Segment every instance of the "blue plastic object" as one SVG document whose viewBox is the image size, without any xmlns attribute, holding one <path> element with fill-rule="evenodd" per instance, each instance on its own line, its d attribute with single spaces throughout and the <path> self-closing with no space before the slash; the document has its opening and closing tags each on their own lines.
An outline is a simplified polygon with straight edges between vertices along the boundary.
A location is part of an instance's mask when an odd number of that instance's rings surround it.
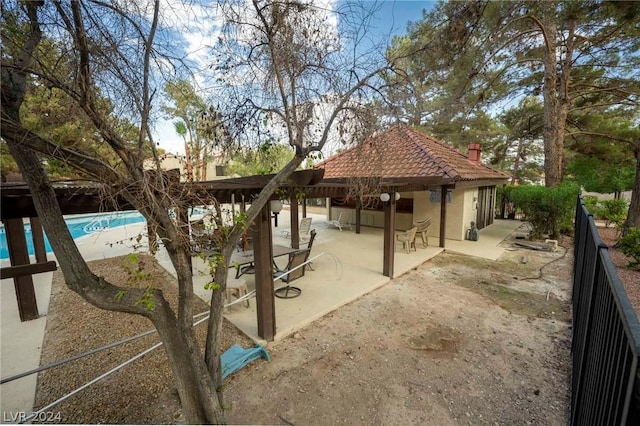
<svg viewBox="0 0 640 426">
<path fill-rule="evenodd" d="M 231 347 L 221 355 L 222 377 L 223 379 L 234 372 L 239 370 L 253 361 L 263 356 L 267 361 L 271 361 L 270 355 L 268 353 L 261 345 L 257 345 L 253 348 L 245 349 L 236 344 Z"/>
</svg>

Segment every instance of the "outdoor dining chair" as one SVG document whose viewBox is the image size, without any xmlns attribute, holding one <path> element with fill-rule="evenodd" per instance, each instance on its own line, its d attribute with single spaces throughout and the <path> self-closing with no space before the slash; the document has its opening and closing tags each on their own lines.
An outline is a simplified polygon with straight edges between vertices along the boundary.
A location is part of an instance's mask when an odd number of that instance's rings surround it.
<svg viewBox="0 0 640 426">
<path fill-rule="evenodd" d="M 310 234 L 312 219 L 312 217 L 305 217 L 300 221 L 299 228 L 299 234 L 300 242 L 305 242 L 309 240 L 310 238 Z"/>
<path fill-rule="evenodd" d="M 309 254 L 307 255 L 307 259 L 309 257 L 312 247 L 314 240 L 317 234 L 317 233 L 315 229 L 312 229 L 310 233 L 310 238 L 307 247 Z M 314 270 L 311 265 L 311 263 L 310 263 L 306 265 L 309 269 L 309 270 L 313 271 Z"/>
<path fill-rule="evenodd" d="M 410 248 L 413 247 L 416 251 L 415 240 L 417 229 L 417 227 L 413 227 L 407 231 L 401 232 L 396 233 L 396 240 L 403 243 L 403 248 L 407 250 L 408 255 L 410 252 Z"/>
<path fill-rule="evenodd" d="M 300 278 L 305 275 L 305 269 L 307 265 L 302 265 L 308 260 L 310 253 L 310 249 L 303 249 L 290 254 L 288 263 L 284 270 L 276 271 L 275 275 L 280 276 L 284 272 L 290 271 L 288 273 L 280 278 L 283 282 L 288 283 Z M 275 291 L 275 296 L 279 298 L 293 298 L 299 296 L 302 290 L 298 287 L 287 285 L 287 286 L 280 288 Z"/>
<path fill-rule="evenodd" d="M 431 223 L 431 217 L 429 217 L 421 221 L 414 222 L 413 224 L 417 229 L 417 234 L 415 235 L 419 235 L 422 239 L 423 247 L 427 247 L 428 245 L 428 239 L 427 232 L 428 234 L 428 229 Z"/>
</svg>

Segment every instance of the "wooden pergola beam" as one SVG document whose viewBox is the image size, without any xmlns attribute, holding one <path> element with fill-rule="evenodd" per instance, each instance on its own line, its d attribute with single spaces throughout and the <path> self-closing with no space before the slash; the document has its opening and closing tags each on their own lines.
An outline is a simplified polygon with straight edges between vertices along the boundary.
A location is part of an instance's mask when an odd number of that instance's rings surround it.
<svg viewBox="0 0 640 426">
<path fill-rule="evenodd" d="M 6 219 L 4 220 L 11 265 L 15 267 L 27 265 L 31 266 L 27 246 L 23 221 L 22 219 Z M 13 278 L 17 301 L 19 314 L 21 321 L 27 321 L 39 318 L 39 316 L 32 275 L 17 275 Z"/>
<path fill-rule="evenodd" d="M 55 271 L 57 269 L 57 265 L 55 261 L 47 261 L 31 264 L 19 265 L 7 267 L 0 268 L 0 279 L 6 279 L 42 273 L 47 272 Z"/>
<path fill-rule="evenodd" d="M 439 241 L 439 245 L 441 248 L 445 248 L 446 226 L 447 199 L 448 193 L 448 188 L 444 184 L 441 188 L 440 213 L 440 226 Z"/>
<path fill-rule="evenodd" d="M 254 259 L 255 269 L 256 303 L 258 335 L 266 341 L 273 341 L 276 331 L 275 305 L 274 286 L 273 278 L 271 221 L 270 202 L 266 204 L 254 222 L 253 241 Z"/>
<path fill-rule="evenodd" d="M 299 218 L 298 205 L 298 200 L 294 193 L 290 198 L 290 217 L 291 239 L 291 247 L 297 249 L 299 248 L 300 236 L 299 227 L 299 223 L 298 216 Z"/>
<path fill-rule="evenodd" d="M 392 192 L 389 201 L 384 203 L 384 228 L 383 257 L 383 275 L 393 279 L 394 273 L 395 238 L 395 228 L 396 206 L 395 192 Z"/>
</svg>

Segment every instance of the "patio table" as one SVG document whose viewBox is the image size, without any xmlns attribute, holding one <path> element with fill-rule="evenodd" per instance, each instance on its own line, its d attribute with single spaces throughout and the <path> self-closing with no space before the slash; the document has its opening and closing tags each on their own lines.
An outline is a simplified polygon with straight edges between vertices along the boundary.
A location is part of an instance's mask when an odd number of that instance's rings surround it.
<svg viewBox="0 0 640 426">
<path fill-rule="evenodd" d="M 237 278 L 247 272 L 240 272 L 243 270 L 242 265 L 252 265 L 254 262 L 254 250 L 247 250 L 233 253 L 230 260 L 230 267 L 237 267 L 236 279 Z M 272 257 L 274 258 L 287 255 L 299 251 L 296 249 L 280 245 L 274 245 L 272 248 Z M 246 267 L 245 270 L 249 270 Z"/>
</svg>

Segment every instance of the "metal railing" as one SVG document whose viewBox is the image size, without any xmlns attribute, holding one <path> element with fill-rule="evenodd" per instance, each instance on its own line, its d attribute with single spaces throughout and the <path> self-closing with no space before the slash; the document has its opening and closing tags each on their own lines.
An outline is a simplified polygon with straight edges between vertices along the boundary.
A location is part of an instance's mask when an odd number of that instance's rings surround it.
<svg viewBox="0 0 640 426">
<path fill-rule="evenodd" d="M 601 241 L 592 217 L 579 196 L 576 210 L 573 297 L 572 382 L 571 409 L 569 423 L 573 425 L 640 425 L 640 370 L 638 365 L 640 350 L 640 323 L 619 280 L 615 267 L 611 261 L 607 246 Z"/>
</svg>

